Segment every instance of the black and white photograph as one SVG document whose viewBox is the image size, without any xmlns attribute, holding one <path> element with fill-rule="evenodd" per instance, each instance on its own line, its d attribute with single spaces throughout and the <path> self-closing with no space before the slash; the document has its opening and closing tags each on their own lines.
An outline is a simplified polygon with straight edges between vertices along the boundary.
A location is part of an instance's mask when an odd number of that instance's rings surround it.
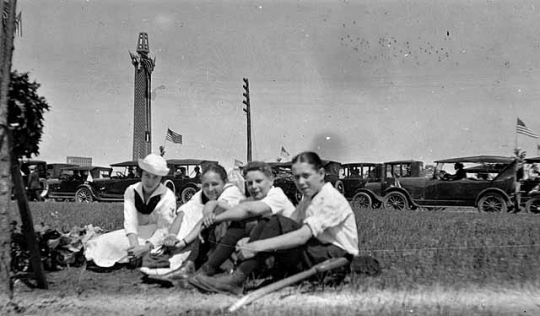
<svg viewBox="0 0 540 316">
<path fill-rule="evenodd" d="M 540 5 L 536 0 L 0 0 L 0 313 L 4 315 L 398 315 L 540 315 Z"/>
</svg>

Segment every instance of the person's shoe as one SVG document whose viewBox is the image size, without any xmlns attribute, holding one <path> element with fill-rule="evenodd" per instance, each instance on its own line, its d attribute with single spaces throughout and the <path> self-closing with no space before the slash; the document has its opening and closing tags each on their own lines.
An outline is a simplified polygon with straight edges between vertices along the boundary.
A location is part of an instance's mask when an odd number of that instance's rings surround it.
<svg viewBox="0 0 540 316">
<path fill-rule="evenodd" d="M 231 274 L 223 274 L 216 276 L 212 277 L 201 274 L 196 274 L 193 278 L 189 279 L 189 283 L 200 290 L 204 292 L 213 293 L 219 293 L 239 295 L 243 294 L 244 289 L 243 284 L 246 279 L 246 275 L 240 271 L 236 270 Z"/>
<path fill-rule="evenodd" d="M 150 281 L 153 281 L 167 283 L 174 285 L 174 281 L 188 279 L 195 274 L 196 271 L 194 262 L 190 261 L 185 261 L 180 268 L 164 274 L 160 275 L 149 276 L 146 278 Z"/>
<path fill-rule="evenodd" d="M 204 264 L 195 272 L 194 276 L 201 274 L 207 276 L 212 276 L 216 275 L 217 272 L 216 269 L 208 265 Z"/>
</svg>

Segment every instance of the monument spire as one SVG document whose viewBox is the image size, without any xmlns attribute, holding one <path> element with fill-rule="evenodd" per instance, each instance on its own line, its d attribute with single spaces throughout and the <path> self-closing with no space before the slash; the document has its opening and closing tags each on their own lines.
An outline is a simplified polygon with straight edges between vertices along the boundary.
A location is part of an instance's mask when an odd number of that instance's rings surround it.
<svg viewBox="0 0 540 316">
<path fill-rule="evenodd" d="M 134 87 L 134 117 L 133 124 L 134 128 L 133 139 L 133 161 L 142 158 L 152 152 L 151 139 L 151 75 L 155 66 L 155 58 L 153 61 L 149 56 L 149 47 L 148 34 L 144 32 L 139 33 L 136 54 L 129 52 L 135 70 Z"/>
</svg>

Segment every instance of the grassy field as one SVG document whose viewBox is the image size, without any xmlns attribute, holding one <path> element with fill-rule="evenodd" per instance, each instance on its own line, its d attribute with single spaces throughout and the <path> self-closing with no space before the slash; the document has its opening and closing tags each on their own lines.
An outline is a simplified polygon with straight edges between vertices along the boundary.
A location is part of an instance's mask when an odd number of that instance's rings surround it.
<svg viewBox="0 0 540 316">
<path fill-rule="evenodd" d="M 370 255 L 377 259 L 383 267 L 383 273 L 377 277 L 352 275 L 348 283 L 330 291 L 306 291 L 301 286 L 273 294 L 239 313 L 243 315 L 256 314 L 275 315 L 286 314 L 317 315 L 528 315 L 540 313 L 540 224 L 540 216 L 532 214 L 483 214 L 472 212 L 393 211 L 356 209 L 361 255 Z M 135 278 L 128 286 L 120 282 L 118 294 L 113 288 L 109 294 L 98 287 L 100 282 L 96 275 L 75 270 L 79 281 L 55 281 L 74 289 L 79 289 L 81 282 L 94 282 L 97 289 L 92 295 L 86 288 L 86 300 L 76 295 L 72 300 L 84 309 L 106 308 L 99 300 L 121 301 L 116 296 L 120 295 L 126 308 L 144 301 L 140 311 L 144 314 L 175 315 L 182 311 L 195 315 L 216 314 L 217 307 L 221 308 L 237 299 L 230 297 L 219 298 L 202 296 L 192 292 L 161 291 L 143 286 L 129 270 L 118 278 Z M 74 226 L 91 224 L 110 230 L 122 228 L 122 204 L 96 203 L 92 204 L 50 203 L 30 203 L 35 224 L 43 223 L 60 230 L 68 230 Z M 155 295 L 169 304 L 156 303 L 147 295 Z M 194 300 L 177 302 L 178 294 Z M 19 218 L 15 203 L 12 209 L 13 219 Z M 133 286 L 141 287 L 126 293 L 126 289 Z M 62 274 L 62 278 L 77 279 Z M 28 303 L 29 309 L 37 306 Z M 140 298 L 138 293 L 146 293 Z"/>
<path fill-rule="evenodd" d="M 357 217 L 361 255 L 368 255 L 378 259 L 384 270 L 383 276 L 358 282 L 357 286 L 361 287 L 368 283 L 369 287 L 401 289 L 423 285 L 442 284 L 456 287 L 462 284 L 484 284 L 502 283 L 517 284 L 540 281 L 540 216 L 532 214 L 489 214 L 454 212 L 421 212 L 409 211 L 401 212 L 381 210 L 355 210 Z M 48 202 L 50 203 L 31 203 L 34 224 L 44 223 L 56 229 L 68 231 L 71 227 L 92 224 L 107 230 L 122 229 L 123 221 L 122 203 L 101 203 L 85 204 Z M 14 219 L 18 218 L 17 208 L 15 204 L 12 210 Z"/>
</svg>

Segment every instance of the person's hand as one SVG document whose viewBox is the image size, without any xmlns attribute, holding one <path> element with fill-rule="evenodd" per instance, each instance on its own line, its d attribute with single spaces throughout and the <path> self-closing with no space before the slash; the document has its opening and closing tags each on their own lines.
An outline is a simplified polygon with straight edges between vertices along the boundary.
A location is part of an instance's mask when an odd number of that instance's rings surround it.
<svg viewBox="0 0 540 316">
<path fill-rule="evenodd" d="M 217 205 L 217 202 L 215 201 L 208 201 L 203 208 L 202 213 L 203 213 L 203 217 L 208 215 L 214 213 L 214 211 Z"/>
<path fill-rule="evenodd" d="M 143 245 L 138 245 L 131 247 L 130 247 L 127 249 L 128 255 L 138 258 L 142 257 L 145 253 L 149 252 L 151 248 L 151 244 L 149 243 L 147 243 Z"/>
<path fill-rule="evenodd" d="M 203 228 L 207 228 L 214 224 L 216 216 L 214 213 L 210 213 L 210 214 L 204 216 L 203 219 Z"/>
<path fill-rule="evenodd" d="M 238 256 L 240 260 L 246 260 L 254 257 L 257 253 L 252 247 L 249 242 L 249 238 L 245 237 L 238 241 L 235 248 L 238 253 Z"/>
<path fill-rule="evenodd" d="M 181 241 L 177 239 L 176 235 L 171 234 L 166 236 L 163 242 L 163 245 L 166 247 L 170 247 L 168 248 L 174 247 Z"/>
</svg>

